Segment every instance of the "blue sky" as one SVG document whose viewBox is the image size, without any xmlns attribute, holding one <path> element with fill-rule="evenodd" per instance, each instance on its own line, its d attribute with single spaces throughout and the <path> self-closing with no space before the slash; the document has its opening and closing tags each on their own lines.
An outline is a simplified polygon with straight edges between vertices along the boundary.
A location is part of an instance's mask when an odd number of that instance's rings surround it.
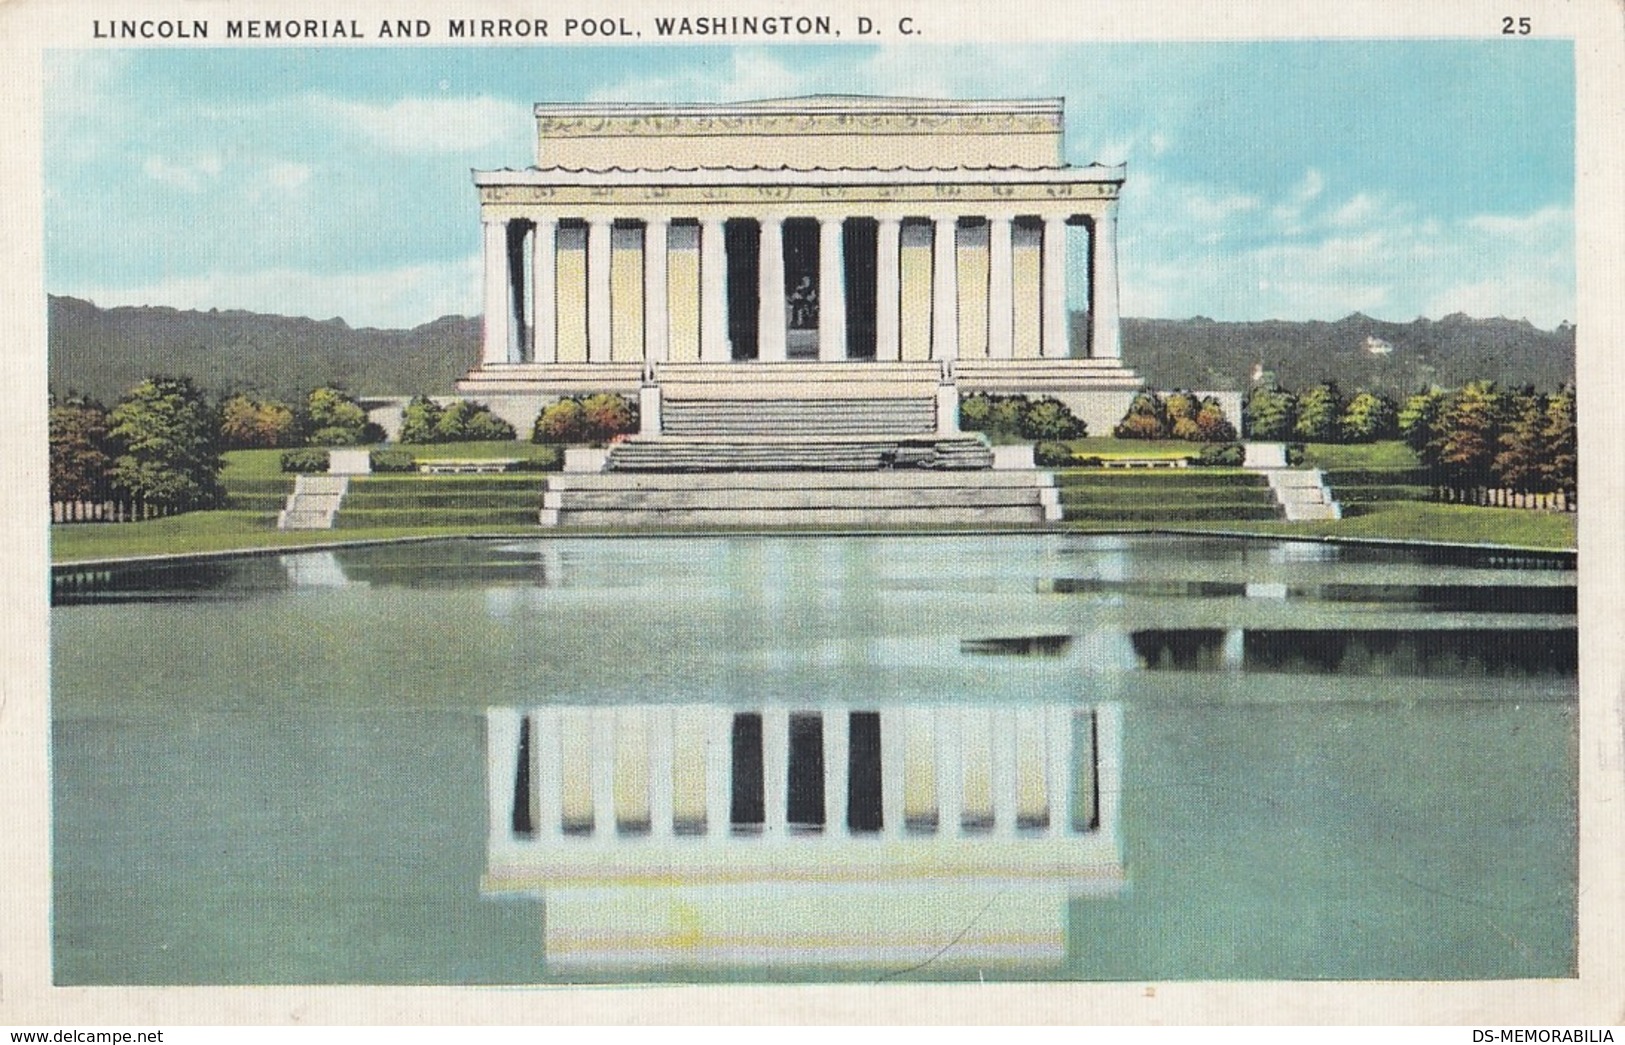
<svg viewBox="0 0 1625 1045">
<path fill-rule="evenodd" d="M 48 52 L 45 130 L 47 290 L 110 304 L 237 308 L 345 319 L 355 326 L 412 326 L 443 314 L 479 312 L 479 224 L 469 168 L 521 167 L 534 162 L 532 102 L 547 100 L 722 101 L 828 92 L 946 97 L 1065 96 L 1068 162 L 1128 162 L 1119 231 L 1124 314 L 1173 318 L 1332 320 L 1357 310 L 1392 321 L 1457 312 L 1525 318 L 1544 328 L 1575 317 L 1573 47 L 1565 41 L 1497 40 L 974 46 L 387 48 L 104 49 Z"/>
</svg>

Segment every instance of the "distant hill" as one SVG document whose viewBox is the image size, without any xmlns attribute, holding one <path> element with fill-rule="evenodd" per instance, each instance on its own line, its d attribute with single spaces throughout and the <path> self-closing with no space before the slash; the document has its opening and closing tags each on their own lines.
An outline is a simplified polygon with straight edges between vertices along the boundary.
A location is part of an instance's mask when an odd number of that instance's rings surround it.
<svg viewBox="0 0 1625 1045">
<path fill-rule="evenodd" d="M 314 387 L 332 384 L 357 394 L 406 394 L 451 392 L 452 383 L 472 366 L 479 347 L 481 319 L 449 315 L 410 330 L 352 329 L 341 318 L 323 321 L 241 311 L 186 311 L 163 307 L 124 307 L 103 309 L 79 298 L 52 296 L 49 301 L 49 381 L 52 392 L 75 391 L 111 403 L 137 382 L 155 373 L 190 376 L 202 389 L 217 395 L 246 389 L 292 401 Z"/>
<path fill-rule="evenodd" d="M 1199 317 L 1187 320 L 1123 319 L 1123 358 L 1157 388 L 1245 389 L 1256 364 L 1274 372 L 1282 385 L 1297 390 L 1330 378 L 1348 392 L 1361 387 L 1400 395 L 1433 384 L 1454 388 L 1473 379 L 1491 379 L 1506 385 L 1532 384 L 1550 389 L 1575 379 L 1575 327 L 1567 326 L 1544 332 L 1523 320 L 1473 319 L 1461 314 L 1402 323 L 1384 322 L 1356 313 L 1335 322 L 1218 322 Z"/>
<path fill-rule="evenodd" d="M 52 296 L 49 301 L 49 381 L 53 392 L 77 391 L 110 403 L 151 373 L 187 375 L 214 396 L 245 389 L 291 401 L 318 385 L 335 384 L 359 395 L 445 394 L 478 357 L 482 321 L 477 317 L 447 316 L 409 330 L 353 329 L 339 318 L 325 321 L 239 311 L 186 311 L 163 307 L 103 308 L 73 297 Z M 1399 393 L 1432 383 L 1450 387 L 1478 378 L 1550 388 L 1574 379 L 1575 328 L 1546 332 L 1523 321 L 1452 316 L 1403 324 L 1383 322 L 1356 313 L 1336 322 L 1217 322 L 1199 317 L 1187 320 L 1123 319 L 1123 357 L 1156 388 L 1243 389 L 1260 361 L 1288 387 L 1299 388 L 1333 377 L 1347 392 L 1362 386 Z M 1074 342 L 1081 345 L 1086 316 L 1074 314 Z"/>
</svg>

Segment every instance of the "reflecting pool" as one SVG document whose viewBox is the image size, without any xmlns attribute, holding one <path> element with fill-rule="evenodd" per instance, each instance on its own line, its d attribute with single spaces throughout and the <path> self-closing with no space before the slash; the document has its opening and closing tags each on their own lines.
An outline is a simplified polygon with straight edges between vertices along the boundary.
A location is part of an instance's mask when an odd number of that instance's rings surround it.
<svg viewBox="0 0 1625 1045">
<path fill-rule="evenodd" d="M 399 983 L 728 980 L 1495 978 L 1574 975 L 1577 646 L 1573 557 L 1152 536 L 980 536 L 639 538 L 432 542 L 226 559 L 199 564 L 59 570 L 53 589 L 54 974 L 60 984 Z"/>
</svg>

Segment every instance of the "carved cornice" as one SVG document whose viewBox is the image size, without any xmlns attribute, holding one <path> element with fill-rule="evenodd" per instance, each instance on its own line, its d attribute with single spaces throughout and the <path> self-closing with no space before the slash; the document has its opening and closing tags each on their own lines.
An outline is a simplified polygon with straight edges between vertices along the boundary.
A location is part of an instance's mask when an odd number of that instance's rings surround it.
<svg viewBox="0 0 1625 1045">
<path fill-rule="evenodd" d="M 691 115 L 636 114 L 616 115 L 537 115 L 537 130 L 540 138 L 653 137 L 694 136 L 802 136 L 835 135 L 1060 134 L 1063 126 L 1059 112 L 1014 113 L 948 113 L 910 112 L 898 113 L 798 113 Z"/>
<path fill-rule="evenodd" d="M 1121 183 L 1110 181 L 1063 181 L 1059 182 L 1003 183 L 952 182 L 932 184 L 883 183 L 851 185 L 824 184 L 810 185 L 778 184 L 742 185 L 580 185 L 503 184 L 479 186 L 481 205 L 544 207 L 554 209 L 582 206 L 620 205 L 635 209 L 657 207 L 665 211 L 690 205 L 702 211 L 737 205 L 744 212 L 770 205 L 776 209 L 788 204 L 897 204 L 994 205 L 1003 208 L 1013 204 L 1071 200 L 1116 200 Z"/>
</svg>

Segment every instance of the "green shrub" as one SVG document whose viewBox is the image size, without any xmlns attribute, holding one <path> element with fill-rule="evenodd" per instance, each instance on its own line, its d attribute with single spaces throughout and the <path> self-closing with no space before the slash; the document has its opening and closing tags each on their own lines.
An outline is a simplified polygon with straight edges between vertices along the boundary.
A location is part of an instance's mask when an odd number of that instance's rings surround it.
<svg viewBox="0 0 1625 1045">
<path fill-rule="evenodd" d="M 360 442 L 360 435 L 358 431 L 348 427 L 330 426 L 315 430 L 310 436 L 308 440 L 311 444 L 319 446 L 353 446 Z"/>
<path fill-rule="evenodd" d="M 1062 467 L 1071 466 L 1074 461 L 1071 447 L 1067 443 L 1055 441 L 1042 441 L 1035 444 L 1034 449 L 1034 463 L 1040 467 Z"/>
<path fill-rule="evenodd" d="M 371 470 L 378 473 L 392 473 L 415 472 L 417 468 L 416 460 L 410 452 L 399 448 L 373 449 L 369 455 Z"/>
<path fill-rule="evenodd" d="M 1218 444 L 1210 444 L 1203 447 L 1195 463 L 1202 466 L 1240 467 L 1243 463 L 1245 454 L 1244 447 L 1237 442 Z"/>
<path fill-rule="evenodd" d="M 962 398 L 959 405 L 959 423 L 961 430 L 1038 441 L 1052 441 L 1082 438 L 1087 435 L 1086 426 L 1064 404 L 1052 397 L 1044 397 L 1034 402 L 1024 395 L 1002 395 L 976 393 Z"/>
<path fill-rule="evenodd" d="M 517 437 L 514 428 L 507 422 L 493 414 L 485 403 L 463 400 L 443 407 L 424 396 L 417 396 L 409 403 L 403 414 L 401 441 L 408 444 L 426 444 L 471 441 L 507 441 Z"/>
<path fill-rule="evenodd" d="M 1303 464 L 1305 457 L 1305 444 L 1301 443 L 1289 443 L 1286 447 L 1286 459 L 1289 466 L 1296 467 Z"/>
<path fill-rule="evenodd" d="M 598 393 L 583 397 L 566 397 L 545 407 L 536 420 L 531 437 L 533 444 L 572 444 L 607 442 L 617 436 L 636 433 L 639 426 L 637 405 L 625 396 L 614 393 Z"/>
<path fill-rule="evenodd" d="M 1088 434 L 1084 422 L 1078 418 L 1061 402 L 1051 397 L 1045 397 L 1028 405 L 1019 421 L 1019 433 L 1024 438 L 1036 440 L 1062 440 L 1083 438 Z"/>
<path fill-rule="evenodd" d="M 280 467 L 283 472 L 308 474 L 327 472 L 329 467 L 329 455 L 327 449 L 307 448 L 286 451 L 281 454 Z"/>
</svg>

